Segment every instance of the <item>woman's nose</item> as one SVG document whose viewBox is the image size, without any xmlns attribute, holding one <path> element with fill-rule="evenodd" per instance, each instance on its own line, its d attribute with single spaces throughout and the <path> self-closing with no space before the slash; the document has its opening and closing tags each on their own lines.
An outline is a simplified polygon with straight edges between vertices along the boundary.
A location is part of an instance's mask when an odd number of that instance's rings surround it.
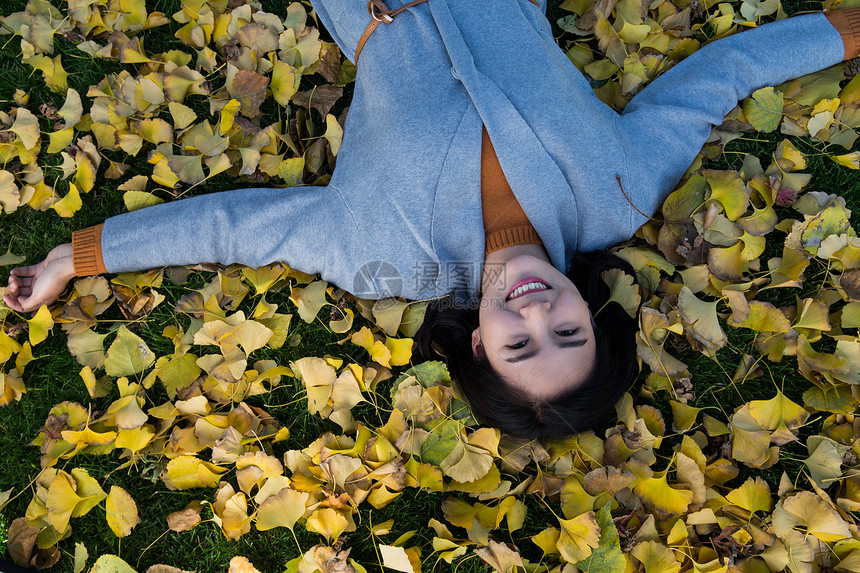
<svg viewBox="0 0 860 573">
<path fill-rule="evenodd" d="M 535 298 L 519 309 L 521 316 L 525 317 L 534 314 L 544 313 L 548 311 L 551 305 L 550 301 Z"/>
</svg>

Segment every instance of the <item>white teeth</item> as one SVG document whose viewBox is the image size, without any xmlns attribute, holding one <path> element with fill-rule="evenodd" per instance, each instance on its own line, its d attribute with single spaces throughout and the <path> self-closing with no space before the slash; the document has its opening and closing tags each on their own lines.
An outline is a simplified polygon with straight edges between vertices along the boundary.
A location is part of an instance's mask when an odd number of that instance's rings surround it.
<svg viewBox="0 0 860 573">
<path fill-rule="evenodd" d="M 508 300 L 512 299 L 526 292 L 533 290 L 546 290 L 549 288 L 542 283 L 538 282 L 532 282 L 521 286 L 516 289 L 508 296 Z"/>
</svg>

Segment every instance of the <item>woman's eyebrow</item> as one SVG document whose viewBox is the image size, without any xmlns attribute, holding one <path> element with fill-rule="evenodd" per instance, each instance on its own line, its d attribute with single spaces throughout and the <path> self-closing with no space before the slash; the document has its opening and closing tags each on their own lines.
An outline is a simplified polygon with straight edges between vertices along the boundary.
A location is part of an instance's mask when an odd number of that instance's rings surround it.
<svg viewBox="0 0 860 573">
<path fill-rule="evenodd" d="M 531 358 L 538 354 L 539 350 L 532 350 L 517 356 L 505 360 L 510 363 L 516 363 Z M 556 347 L 561 348 L 580 347 L 587 344 L 587 339 L 579 339 L 581 340 L 565 341 L 557 344 Z"/>
</svg>

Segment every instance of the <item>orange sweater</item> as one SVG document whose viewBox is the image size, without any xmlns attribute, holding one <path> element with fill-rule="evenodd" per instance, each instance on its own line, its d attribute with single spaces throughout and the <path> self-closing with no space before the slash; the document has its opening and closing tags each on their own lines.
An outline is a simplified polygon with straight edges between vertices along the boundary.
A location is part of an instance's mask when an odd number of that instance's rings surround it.
<svg viewBox="0 0 860 573">
<path fill-rule="evenodd" d="M 509 184 L 506 179 L 486 130 L 482 129 L 481 165 L 481 195 L 485 240 L 485 255 L 511 245 L 525 244 L 543 244 L 515 197 Z"/>
</svg>

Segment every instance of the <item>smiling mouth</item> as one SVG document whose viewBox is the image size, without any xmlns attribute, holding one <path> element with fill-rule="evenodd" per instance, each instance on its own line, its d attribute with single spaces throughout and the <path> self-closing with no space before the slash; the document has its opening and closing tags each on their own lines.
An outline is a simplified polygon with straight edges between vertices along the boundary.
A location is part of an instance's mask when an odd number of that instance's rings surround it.
<svg viewBox="0 0 860 573">
<path fill-rule="evenodd" d="M 504 300 L 509 301 L 529 293 L 534 292 L 549 290 L 551 287 L 541 280 L 536 278 L 531 277 L 516 284 L 514 288 Z"/>
</svg>

